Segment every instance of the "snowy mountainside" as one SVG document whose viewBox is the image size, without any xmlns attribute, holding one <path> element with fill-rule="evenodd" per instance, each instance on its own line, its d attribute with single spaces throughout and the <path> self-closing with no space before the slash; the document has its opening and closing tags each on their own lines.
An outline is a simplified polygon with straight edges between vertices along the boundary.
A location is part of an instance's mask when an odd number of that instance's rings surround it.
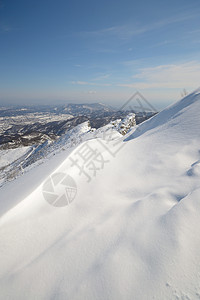
<svg viewBox="0 0 200 300">
<path fill-rule="evenodd" d="M 55 156 L 50 157 L 46 162 L 5 186 L 0 190 L 2 201 L 0 207 L 1 218 L 0 229 L 1 250 L 0 274 L 1 299 L 62 299 L 79 300 L 94 299 L 98 300 L 105 299 L 121 300 L 174 299 L 186 300 L 200 299 L 200 127 L 200 89 L 193 93 L 137 127 L 130 130 L 124 137 L 118 133 L 113 142 L 106 141 L 100 136 L 94 139 L 89 139 L 71 150 L 67 149 Z M 77 193 L 73 201 L 62 207 L 51 206 L 44 196 L 44 192 L 49 184 L 49 195 L 55 196 L 52 191 L 52 183 L 56 175 L 60 177 L 63 173 L 69 175 L 76 183 Z M 90 180 L 73 162 L 77 161 L 85 146 L 98 152 L 98 169 L 87 168 L 81 169 L 91 176 Z M 30 188 L 30 192 L 18 197 L 20 187 L 23 187 L 23 176 L 26 183 L 25 189 Z M 41 172 L 44 176 L 33 190 L 32 188 Z M 61 192 L 56 185 L 53 185 L 57 193 Z M 7 190 L 14 192 L 15 197 Z M 104 158 L 102 166 L 100 158 Z"/>
<path fill-rule="evenodd" d="M 7 153 L 10 153 L 9 158 L 13 157 L 11 161 L 1 168 L 2 172 L 0 176 L 0 185 L 5 184 L 7 180 L 12 180 L 27 171 L 34 166 L 40 164 L 45 160 L 51 156 L 56 154 L 65 149 L 72 148 L 80 144 L 84 141 L 89 140 L 94 138 L 103 137 L 105 133 L 113 136 L 113 138 L 119 137 L 127 132 L 132 127 L 136 126 L 135 119 L 135 114 L 131 113 L 126 116 L 123 120 L 119 119 L 108 124 L 101 128 L 96 129 L 91 127 L 89 121 L 85 121 L 85 122 L 76 126 L 70 130 L 65 134 L 61 135 L 57 140 L 51 142 L 48 140 L 42 144 L 37 146 L 21 147 L 16 149 L 8 150 L 1 150 L 2 156 L 0 159 L 0 169 L 1 167 L 1 160 L 3 164 L 3 160 L 2 157 L 6 156 Z M 14 160 L 15 155 L 17 152 L 17 156 Z M 21 152 L 24 155 L 20 155 Z"/>
<path fill-rule="evenodd" d="M 195 111 L 198 107 L 198 100 L 199 90 L 196 90 L 195 92 L 187 96 L 180 101 L 176 103 L 171 105 L 164 110 L 158 114 L 142 123 L 139 127 L 134 133 L 132 137 L 129 137 L 129 139 L 137 137 L 147 132 L 152 131 L 159 130 L 161 131 L 163 127 L 166 127 L 166 123 L 168 124 L 168 128 L 172 127 L 181 121 L 179 128 L 179 130 L 184 130 L 185 134 L 187 129 L 189 135 L 192 135 L 191 128 L 197 129 L 195 128 L 198 127 L 198 115 Z M 193 115 L 193 118 L 187 118 L 187 114 Z M 195 135 L 197 130 L 193 130 Z"/>
<path fill-rule="evenodd" d="M 29 151 L 31 147 L 21 147 L 21 148 L 9 150 L 0 150 L 0 169 L 5 168 L 5 167 L 21 157 L 23 155 Z"/>
</svg>

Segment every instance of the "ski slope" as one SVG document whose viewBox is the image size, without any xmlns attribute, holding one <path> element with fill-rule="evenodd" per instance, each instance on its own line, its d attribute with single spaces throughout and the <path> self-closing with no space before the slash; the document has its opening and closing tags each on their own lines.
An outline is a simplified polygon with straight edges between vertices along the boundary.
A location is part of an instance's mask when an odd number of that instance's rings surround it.
<svg viewBox="0 0 200 300">
<path fill-rule="evenodd" d="M 200 120 L 199 116 L 200 106 L 200 89 L 193 93 L 132 130 L 124 137 L 118 136 L 107 138 L 103 131 L 100 136 L 86 141 L 71 150 L 67 149 L 50 158 L 44 163 L 23 176 L 11 182 L 0 190 L 1 199 L 0 208 L 1 217 L 0 230 L 0 299 L 40 299 L 99 300 L 188 299 L 200 299 Z M 44 192 L 51 176 L 57 174 L 67 174 L 76 182 L 77 194 L 71 203 L 62 207 L 56 207 L 45 201 Z M 98 170 L 87 169 L 90 178 L 72 163 L 82 153 L 84 147 L 95 150 L 99 155 L 95 163 L 99 163 Z"/>
</svg>

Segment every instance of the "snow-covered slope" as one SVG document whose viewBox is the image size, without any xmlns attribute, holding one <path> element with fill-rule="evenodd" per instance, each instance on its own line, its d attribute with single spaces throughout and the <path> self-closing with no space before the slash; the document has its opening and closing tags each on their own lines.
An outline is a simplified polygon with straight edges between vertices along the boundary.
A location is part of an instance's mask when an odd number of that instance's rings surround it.
<svg viewBox="0 0 200 300">
<path fill-rule="evenodd" d="M 0 150 L 0 169 L 4 168 L 8 165 L 12 163 L 16 160 L 20 158 L 22 156 L 28 153 L 31 149 L 31 147 L 29 146 L 25 147 L 17 148 L 16 149 Z"/>
<path fill-rule="evenodd" d="M 32 146 L 28 147 L 20 147 L 15 149 L 9 150 L 1 150 L 0 153 L 0 186 L 2 186 L 9 181 L 14 179 L 27 172 L 34 167 L 40 165 L 46 160 L 64 150 L 68 149 L 69 150 L 80 144 L 84 141 L 104 136 L 106 134 L 112 136 L 114 138 L 119 137 L 127 133 L 130 129 L 136 125 L 135 120 L 135 114 L 131 113 L 121 120 L 121 119 L 116 120 L 98 129 L 91 128 L 89 121 L 86 121 L 76 126 L 62 135 L 56 140 L 52 142 L 48 140 L 39 145 Z"/>
<path fill-rule="evenodd" d="M 125 137 L 108 135 L 102 133 L 102 137 L 85 141 L 71 152 L 63 151 L 59 158 L 52 157 L 38 169 L 38 177 L 43 172 L 43 178 L 37 188 L 25 197 L 17 198 L 16 190 L 23 181 L 15 180 L 9 184 L 9 190 L 13 190 L 13 200 L 6 187 L 1 190 L 1 202 L 10 202 L 6 211 L 1 204 L 0 247 L 0 281 L 1 299 L 68 299 L 72 300 L 105 299 L 131 299 L 200 299 L 200 120 L 199 116 L 200 106 L 200 92 L 198 90 L 139 126 Z M 47 186 L 52 196 L 52 180 L 58 180 L 64 173 L 76 182 L 77 192 L 69 205 L 58 207 L 49 204 L 46 196 Z M 89 167 L 87 160 L 80 170 L 76 163 L 83 159 L 86 150 L 93 150 L 93 160 Z M 34 184 L 30 173 L 25 176 L 26 188 Z M 62 186 L 55 184 L 56 194 L 63 193 Z M 33 171 L 37 182 L 37 167 Z"/>
</svg>

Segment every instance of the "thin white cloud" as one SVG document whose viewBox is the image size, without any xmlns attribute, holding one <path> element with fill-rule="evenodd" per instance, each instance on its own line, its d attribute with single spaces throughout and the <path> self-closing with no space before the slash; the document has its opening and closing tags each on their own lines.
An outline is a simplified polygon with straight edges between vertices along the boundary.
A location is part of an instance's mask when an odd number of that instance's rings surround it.
<svg viewBox="0 0 200 300">
<path fill-rule="evenodd" d="M 123 25 L 121 26 L 115 26 L 102 29 L 94 31 L 83 32 L 81 33 L 83 37 L 90 37 L 94 38 L 96 37 L 100 38 L 111 37 L 116 37 L 123 40 L 131 38 L 132 36 L 140 34 L 146 32 L 147 28 L 146 27 L 136 28 L 138 27 L 133 28 L 133 26 L 127 25 Z"/>
<path fill-rule="evenodd" d="M 109 83 L 98 83 L 94 82 L 80 81 L 74 81 L 70 82 L 74 85 L 78 85 L 89 86 L 111 86 L 111 84 Z"/>
<path fill-rule="evenodd" d="M 119 26 L 114 26 L 101 29 L 98 30 L 81 32 L 80 34 L 82 37 L 97 38 L 106 38 L 115 37 L 119 39 L 126 40 L 131 38 L 134 36 L 146 33 L 147 32 L 158 29 L 170 25 L 183 22 L 188 20 L 197 18 L 200 14 L 198 13 L 191 12 L 187 12 L 187 13 L 171 16 L 172 17 L 164 19 L 153 23 L 144 25 L 145 26 L 140 26 L 132 24 L 127 24 Z"/>
<path fill-rule="evenodd" d="M 6 24 L 0 24 L 0 32 L 7 33 L 15 31 L 18 31 L 19 29 L 20 28 L 14 27 L 10 26 L 12 25 Z"/>
<path fill-rule="evenodd" d="M 97 93 L 95 90 L 91 90 L 87 92 L 89 93 L 87 94 L 89 94 L 93 95 Z"/>
<path fill-rule="evenodd" d="M 100 75 L 97 77 L 92 80 L 94 81 L 98 81 L 107 79 L 112 75 L 110 74 L 103 74 L 101 75 Z"/>
<path fill-rule="evenodd" d="M 138 66 L 145 63 L 145 61 L 146 63 L 148 59 L 144 58 L 140 59 L 139 59 L 124 61 L 122 61 L 121 64 L 127 67 L 133 67 Z"/>
<path fill-rule="evenodd" d="M 195 33 L 199 34 L 200 33 L 200 29 L 197 29 L 189 31 L 188 30 L 187 34 L 197 34 Z"/>
<path fill-rule="evenodd" d="M 134 81 L 131 83 L 126 83 L 118 84 L 118 86 L 124 87 L 128 87 L 138 89 L 151 89 L 166 88 L 170 89 L 179 88 L 181 89 L 186 88 L 197 88 L 200 84 L 200 62 L 194 61 L 180 64 L 161 65 L 154 67 L 141 69 L 139 73 L 133 76 Z"/>
<path fill-rule="evenodd" d="M 2 25 L 1 28 L 2 31 L 5 32 L 9 32 L 13 30 L 13 28 L 8 25 Z"/>
</svg>

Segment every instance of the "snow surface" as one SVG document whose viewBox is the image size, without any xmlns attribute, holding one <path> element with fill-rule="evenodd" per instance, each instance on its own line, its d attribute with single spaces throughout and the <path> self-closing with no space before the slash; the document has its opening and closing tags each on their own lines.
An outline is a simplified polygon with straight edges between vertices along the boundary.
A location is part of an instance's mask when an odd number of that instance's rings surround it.
<svg viewBox="0 0 200 300">
<path fill-rule="evenodd" d="M 200 299 L 200 120 L 199 116 L 200 106 L 200 89 L 137 127 L 125 137 L 116 136 L 114 141 L 106 140 L 104 136 L 86 141 L 73 150 L 67 149 L 50 158 L 43 164 L 20 177 L 1 189 L 1 198 L 0 213 L 2 214 L 0 228 L 0 295 L 1 299 L 39 299 L 100 300 L 167 299 Z M 45 200 L 43 194 L 43 185 L 48 176 L 57 173 L 66 173 L 73 177 L 77 186 L 77 195 L 73 202 L 66 206 L 59 208 L 49 205 Z M 70 162 L 70 158 L 76 157 L 83 147 L 88 145 L 92 149 L 99 151 L 105 160 L 105 165 L 92 176 L 90 182 L 84 174 L 80 175 L 80 170 Z M 23 192 L 23 179 L 25 184 Z"/>
<path fill-rule="evenodd" d="M 2 150 L 0 150 L 0 168 L 2 168 L 10 164 L 21 157 L 23 155 L 27 153 L 31 148 L 32 147 L 28 146 L 26 147 L 22 147 L 14 149 Z"/>
</svg>

